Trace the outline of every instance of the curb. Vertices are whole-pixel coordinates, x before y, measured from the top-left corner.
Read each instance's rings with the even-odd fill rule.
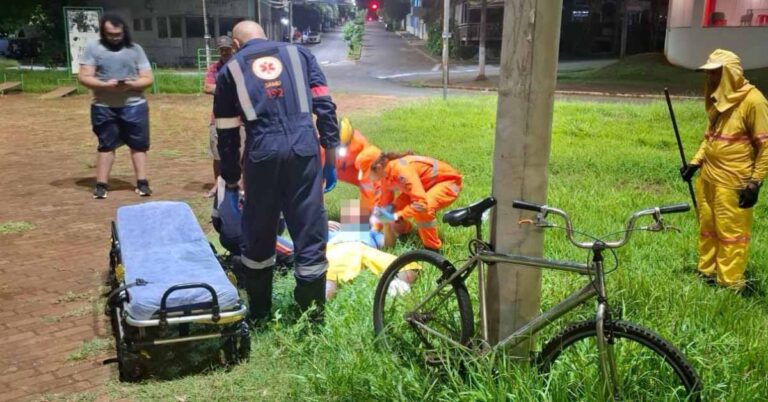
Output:
[[[574,95],[583,96],[606,97],[629,98],[654,99],[665,99],[665,96],[656,94],[630,93],[618,93],[591,91],[563,90],[555,90],[555,95]],[[453,85],[449,85],[448,89],[454,89],[481,92],[498,92],[497,88],[481,88],[469,86]],[[701,100],[705,98],[698,96],[674,95],[670,95],[670,99],[683,100]],[[443,85],[426,84],[415,86],[416,87],[443,89]]]

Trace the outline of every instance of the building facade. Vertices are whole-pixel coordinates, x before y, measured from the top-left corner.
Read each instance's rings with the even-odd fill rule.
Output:
[[[703,64],[709,53],[718,48],[730,50],[740,56],[745,69],[768,67],[768,54],[765,50],[768,42],[768,0],[670,0],[669,9],[669,19],[665,47],[665,55],[672,64],[693,69]]]
[[[117,14],[125,20],[131,30],[134,40],[144,48],[150,60],[162,66],[196,65],[198,56],[198,49],[204,48],[203,6],[201,0],[91,0],[87,5],[102,7],[105,13]],[[259,0],[206,0],[209,33],[213,39],[219,35],[231,34],[231,30],[236,23],[245,19],[259,20]],[[271,22],[269,16],[265,16],[265,29],[269,30]],[[278,37],[282,37],[278,30]]]

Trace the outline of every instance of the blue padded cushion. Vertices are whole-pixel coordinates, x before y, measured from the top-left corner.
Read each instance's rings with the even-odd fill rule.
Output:
[[[206,283],[215,289],[221,310],[231,310],[239,305],[239,296],[237,290],[229,280],[214,254],[190,207],[182,202],[159,201],[127,206],[118,208],[116,224],[122,260],[125,270],[125,284],[131,284],[140,278],[148,282],[146,286],[133,286],[128,291],[130,300],[126,308],[131,317],[137,320],[147,320],[158,312],[163,294],[170,286],[189,283]],[[202,288],[174,291],[168,298],[167,305],[168,309],[183,307],[208,307],[212,298],[210,292]]]

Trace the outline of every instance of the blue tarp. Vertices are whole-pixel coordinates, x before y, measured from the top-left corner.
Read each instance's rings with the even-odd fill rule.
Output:
[[[125,284],[132,284],[138,279],[144,279],[148,285],[131,287],[128,291],[130,301],[125,309],[135,320],[148,320],[159,310],[162,296],[170,286],[189,283],[205,283],[215,288],[222,311],[238,307],[239,294],[223,271],[193,213],[187,204],[180,202],[159,201],[118,208],[116,224],[122,260],[125,270]],[[173,292],[168,299],[168,307],[207,307],[211,300],[210,292],[201,288]]]

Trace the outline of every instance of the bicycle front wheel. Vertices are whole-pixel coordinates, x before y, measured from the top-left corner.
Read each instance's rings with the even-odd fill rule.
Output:
[[[394,352],[425,352],[429,355],[440,354],[453,347],[468,345],[473,332],[473,317],[470,299],[466,288],[461,279],[448,280],[456,271],[452,264],[439,254],[428,250],[418,250],[404,253],[394,261],[383,274],[378,284],[375,295],[373,314],[374,329],[380,340]]]
[[[628,322],[606,322],[604,331],[609,336],[616,369],[618,394],[617,399],[631,401],[700,401],[701,382],[695,371],[678,349],[652,331]],[[596,400],[604,398],[603,383],[598,352],[596,322],[592,320],[570,325],[546,344],[537,358],[538,370],[546,376],[554,393],[563,393],[564,400]]]

